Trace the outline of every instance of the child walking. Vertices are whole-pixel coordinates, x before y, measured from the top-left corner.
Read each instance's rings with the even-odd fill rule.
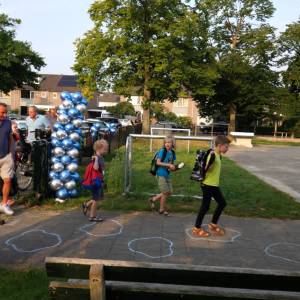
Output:
[[[90,214],[89,221],[94,222],[102,222],[103,220],[102,218],[96,215],[97,211],[97,202],[103,199],[104,194],[103,187],[104,183],[103,179],[104,175],[104,155],[107,154],[109,147],[107,141],[103,139],[95,141],[93,148],[95,153],[92,157],[92,165],[88,165],[86,169],[90,168],[90,172],[94,172],[96,178],[92,180],[94,181],[92,187],[90,188],[92,192],[92,199],[83,203],[82,207],[84,215],[86,215],[89,208],[90,208]]]
[[[213,214],[211,222],[208,225],[209,230],[214,233],[220,235],[224,235],[226,231],[217,224],[222,212],[226,206],[226,202],[223,196],[219,187],[219,183],[221,168],[221,155],[227,153],[229,146],[229,141],[227,137],[221,135],[216,137],[215,142],[215,149],[208,155],[206,164],[207,168],[205,178],[202,183],[201,186],[203,194],[203,198],[201,206],[196,220],[195,225],[192,230],[193,234],[202,237],[206,237],[210,236],[210,233],[204,230],[201,226],[205,215],[209,209],[212,197],[214,198],[217,203],[217,206]]]
[[[177,167],[173,164],[176,159],[176,155],[174,149],[175,144],[173,137],[167,136],[164,140],[163,148],[158,152],[158,157],[156,163],[158,167],[156,174],[158,185],[160,192],[159,194],[149,198],[150,205],[152,209],[155,209],[155,202],[159,200],[160,204],[159,213],[168,216],[169,214],[167,210],[166,204],[166,200],[172,193],[172,184],[170,176],[170,171],[175,171]]]

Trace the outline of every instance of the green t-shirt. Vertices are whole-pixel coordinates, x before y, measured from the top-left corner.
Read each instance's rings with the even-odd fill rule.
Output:
[[[219,186],[219,182],[221,169],[221,159],[220,154],[218,154],[214,152],[215,156],[215,160],[214,161],[207,171],[206,174],[203,184],[211,186]],[[208,156],[207,161],[208,163],[211,156],[211,152]]]

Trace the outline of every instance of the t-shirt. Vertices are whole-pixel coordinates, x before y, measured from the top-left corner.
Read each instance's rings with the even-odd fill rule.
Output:
[[[221,157],[219,153],[214,152],[215,156],[215,160],[214,161],[209,168],[206,173],[205,178],[203,182],[203,184],[211,186],[219,186],[220,175],[221,169]],[[207,162],[209,161],[211,154],[212,153],[210,153],[207,158]]]
[[[176,156],[174,151],[174,156],[172,150],[168,150],[166,156],[163,162],[162,160],[161,162],[166,163],[172,163],[176,160]],[[158,176],[169,177],[170,173],[166,167],[159,166],[156,173],[157,175]],[[161,160],[163,156],[164,150],[164,148],[161,148],[158,154],[158,158]]]
[[[35,131],[36,129],[40,129],[44,130],[48,127],[50,126],[49,120],[44,116],[42,115],[36,115],[36,116],[35,120],[28,116],[26,119],[26,123],[28,131],[27,141],[31,143],[36,140],[35,135]]]
[[[3,119],[5,120],[0,120],[0,158],[2,158],[4,157],[10,152],[9,145],[10,136],[12,132],[11,127],[11,121],[8,119]]]

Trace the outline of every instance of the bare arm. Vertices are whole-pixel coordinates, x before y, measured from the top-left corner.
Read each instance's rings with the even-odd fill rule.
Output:
[[[94,161],[94,165],[93,166],[94,170],[98,170],[99,169],[99,165],[98,158],[97,156],[93,156],[92,158]]]

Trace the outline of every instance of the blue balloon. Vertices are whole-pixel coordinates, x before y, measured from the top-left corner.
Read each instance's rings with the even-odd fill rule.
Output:
[[[57,115],[66,114],[67,115],[68,114],[68,110],[66,109],[61,109],[57,110]]]
[[[81,144],[78,142],[73,142],[73,147],[79,150],[81,149]]]
[[[82,100],[82,96],[81,92],[76,92],[71,94],[72,96],[72,100],[74,103],[78,103]]]
[[[51,141],[51,145],[52,143],[53,147],[61,147],[62,145],[60,140],[56,138],[52,138]]]
[[[70,108],[68,112],[69,117],[70,117],[74,118],[78,116],[79,112],[76,108]]]
[[[81,136],[83,135],[81,128],[77,128],[73,131],[76,132]]]
[[[98,132],[98,129],[93,125],[90,129],[90,130],[93,134],[93,132]]]
[[[65,199],[69,197],[69,194],[67,189],[63,187],[61,188],[57,191],[56,192],[56,197],[60,198],[61,199]]]
[[[74,131],[75,127],[72,123],[69,123],[65,125],[65,128],[64,128],[67,133],[72,133]]]
[[[80,104],[88,105],[88,101],[84,98],[82,98],[80,102]]]
[[[60,179],[60,173],[59,172],[51,171],[49,173],[49,178],[52,179]]]
[[[61,162],[60,157],[55,156],[54,155],[51,159],[52,164],[59,163]]]
[[[72,173],[71,174],[71,179],[75,180],[76,182],[80,181],[80,175],[76,172]]]
[[[66,150],[73,148],[73,142],[72,140],[67,138],[68,139],[63,139],[62,142],[62,148]]]
[[[68,181],[69,181],[71,174],[69,170],[63,170],[60,174],[60,179],[65,182]]]
[[[72,163],[77,163],[78,165],[78,159],[76,158],[72,158],[71,164]]]
[[[67,165],[71,163],[72,162],[72,158],[70,156],[66,155],[65,155],[61,157],[61,163],[64,163],[62,164]]]
[[[72,97],[70,93],[66,91],[64,91],[60,93],[60,96],[61,100],[72,100]]]
[[[58,129],[64,130],[64,126],[63,125],[59,123],[55,123],[53,126],[53,130],[55,131],[60,130]]]
[[[95,123],[94,122],[93,127],[95,127],[98,131],[101,127],[100,123]]]
[[[71,189],[73,190],[69,190],[68,193],[71,198],[73,198],[77,197],[79,193],[78,192],[76,189]]]

